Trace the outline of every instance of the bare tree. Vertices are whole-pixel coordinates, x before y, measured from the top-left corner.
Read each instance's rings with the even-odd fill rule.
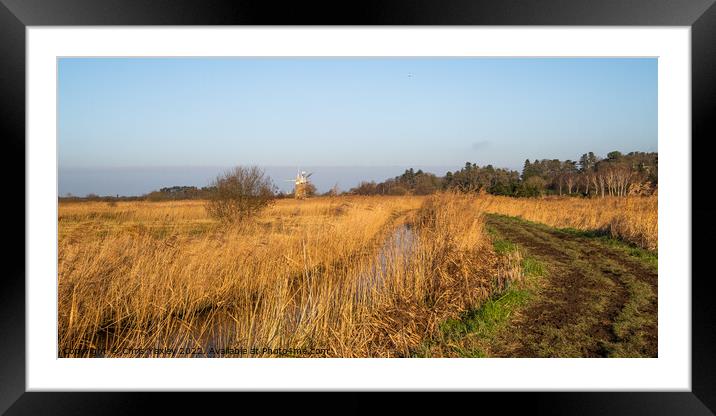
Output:
[[[225,172],[217,177],[211,184],[212,190],[205,208],[210,215],[224,222],[232,222],[253,216],[273,202],[275,197],[275,186],[269,177],[265,175],[264,171],[257,167],[243,167],[239,166]]]
[[[618,196],[627,196],[629,192],[630,187],[635,175],[629,166],[622,165],[615,168],[615,176],[617,184],[617,192],[616,192]]]
[[[568,173],[565,178],[565,183],[567,187],[568,194],[572,194],[573,189],[577,183],[577,179],[576,174],[572,173]]]

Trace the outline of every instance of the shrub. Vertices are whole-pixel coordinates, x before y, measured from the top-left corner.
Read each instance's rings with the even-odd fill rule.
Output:
[[[408,190],[403,186],[399,185],[394,185],[389,188],[387,193],[388,195],[401,196],[406,195],[408,194]]]
[[[531,176],[524,181],[521,188],[520,192],[520,196],[526,196],[530,197],[539,196],[543,194],[545,190],[546,186],[546,181],[542,178],[538,176]]]
[[[259,167],[244,167],[238,166],[218,176],[211,184],[212,189],[206,207],[209,214],[213,217],[223,222],[233,222],[253,216],[272,203],[275,198],[275,187],[271,179]]]

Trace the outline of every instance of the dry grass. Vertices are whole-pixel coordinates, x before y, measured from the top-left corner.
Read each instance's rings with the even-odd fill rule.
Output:
[[[357,357],[405,357],[424,340],[436,334],[439,323],[478,305],[509,281],[521,277],[507,258],[496,255],[483,227],[482,212],[496,212],[556,226],[591,230],[608,228],[614,234],[647,247],[656,249],[656,198],[614,199],[516,199],[488,196],[437,195],[429,197],[342,197],[279,201],[254,220],[230,226],[220,224],[208,217],[202,201],[105,203],[97,202],[59,204],[59,356],[93,356],[86,348],[105,349],[103,356],[187,356],[181,347],[199,355],[235,356],[244,354],[220,348],[258,348],[254,356],[307,355],[278,349],[312,349],[316,356]]]
[[[588,231],[606,231],[612,236],[635,244],[640,247],[650,250],[658,250],[658,196],[621,198],[613,197],[588,199],[584,198],[557,197],[537,199],[529,198],[514,198],[486,195],[482,195],[475,201],[479,210],[511,216],[517,216],[530,221],[538,222],[558,228],[571,228]]]
[[[59,216],[59,355],[70,355],[67,349],[106,348],[105,356],[154,356],[153,350],[130,351],[123,348],[175,349],[167,355],[181,356],[180,348],[238,348],[321,348],[323,356],[402,356],[433,331],[438,322],[461,311],[490,294],[495,260],[482,228],[480,213],[470,209],[472,200],[451,195],[432,198],[406,197],[321,198],[305,201],[284,200],[264,212],[257,220],[232,227],[221,226],[208,218],[201,202],[150,203],[146,202],[61,204]],[[276,355],[273,351],[257,355]]]

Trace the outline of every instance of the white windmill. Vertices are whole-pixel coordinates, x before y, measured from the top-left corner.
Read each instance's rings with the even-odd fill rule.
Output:
[[[307,173],[306,171],[298,171],[295,179],[287,179],[286,181],[294,182],[294,194],[295,198],[299,199],[303,199],[307,197],[308,189],[310,183],[308,179],[314,172]]]

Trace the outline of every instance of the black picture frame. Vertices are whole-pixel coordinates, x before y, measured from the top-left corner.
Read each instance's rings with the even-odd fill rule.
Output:
[[[9,414],[80,414],[135,413],[149,409],[148,404],[161,404],[163,413],[195,408],[205,412],[226,400],[226,395],[123,393],[33,393],[25,392],[25,210],[25,159],[25,30],[27,26],[126,25],[545,25],[572,26],[691,26],[692,87],[692,221],[699,219],[699,236],[709,236],[713,228],[707,206],[695,207],[696,198],[705,198],[693,191],[706,189],[708,162],[705,146],[714,135],[710,118],[716,97],[716,7],[713,0],[641,0],[619,1],[567,0],[461,0],[449,2],[434,0],[335,2],[326,4],[295,2],[279,5],[271,2],[178,0],[170,1],[73,0],[0,0],[0,123],[5,157],[2,166],[6,214],[3,226],[13,234],[5,238],[5,272],[0,294],[0,411]],[[501,412],[523,411],[554,414],[713,414],[716,407],[716,327],[711,274],[695,267],[708,259],[709,244],[692,238],[692,386],[691,392],[505,393],[481,393],[479,397],[459,400],[419,395],[397,400],[381,405],[382,410],[436,407],[444,414],[454,406],[472,405],[485,411],[496,404]],[[372,411],[375,405],[360,393],[340,393],[332,397],[342,413]],[[261,398],[271,411],[288,411],[311,402],[312,412],[328,406],[325,399],[290,398],[283,400]],[[249,410],[232,394],[228,401],[231,408]],[[684,275],[667,278],[690,278]]]

